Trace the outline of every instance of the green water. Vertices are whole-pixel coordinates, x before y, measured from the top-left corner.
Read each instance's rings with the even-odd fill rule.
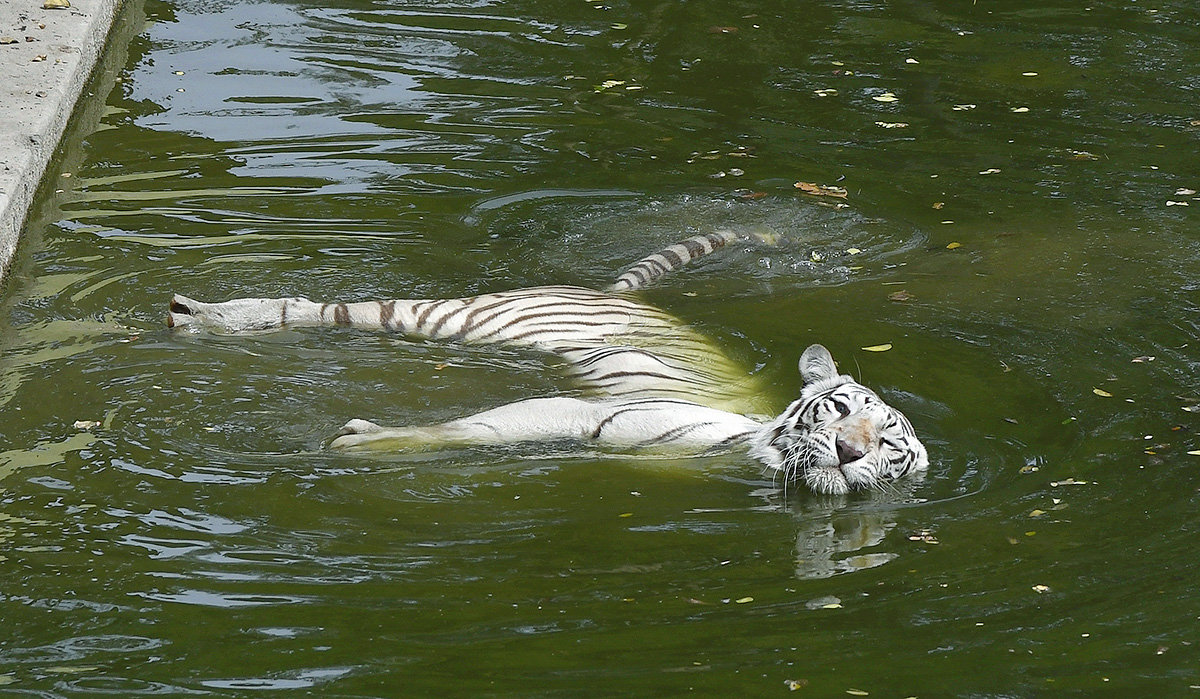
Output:
[[[113,52],[38,206],[5,293],[0,370],[0,697],[845,696],[848,690],[875,697],[1194,696],[1200,686],[1200,601],[1196,597],[1200,448],[1200,222],[1200,13],[1192,2],[641,2],[149,2],[121,18],[133,39]],[[779,233],[779,246],[736,249],[667,280],[645,298],[699,326],[767,380],[780,407],[797,393],[794,363],[809,342],[825,343],[848,369],[907,411],[932,452],[931,473],[907,492],[833,500],[795,492],[783,500],[746,456],[667,461],[522,449],[368,458],[329,454],[322,445],[351,416],[402,424],[446,419],[516,399],[570,390],[560,367],[528,353],[425,345],[367,333],[309,330],[243,338],[172,334],[162,324],[172,291],[203,300],[296,294],[318,299],[459,295],[544,283],[605,284],[622,265],[677,237],[721,227]],[[846,199],[804,196],[799,181],[845,187]]]

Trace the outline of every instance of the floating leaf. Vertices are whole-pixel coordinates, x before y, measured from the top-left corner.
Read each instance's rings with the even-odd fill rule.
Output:
[[[1045,510],[1038,509],[1034,509],[1029,513],[1028,517],[1039,517],[1046,514]]]
[[[1072,485],[1088,485],[1089,481],[1078,480],[1072,477],[1059,481],[1053,481],[1050,483],[1051,487],[1067,486]]]
[[[1050,588],[1047,586],[1042,584],[1032,585],[1032,589],[1040,594],[1045,593],[1050,591]]]
[[[931,530],[923,529],[915,532],[907,537],[911,541],[919,541],[927,544],[931,544],[935,545],[939,543]]]
[[[835,89],[818,89],[814,90],[814,94],[819,97],[824,97],[837,95],[838,91]]]
[[[628,518],[633,516],[633,512],[626,512],[624,513],[619,514],[620,519],[621,518]]]
[[[735,603],[740,604],[744,604],[749,603],[754,601],[754,597],[747,596],[746,597],[742,597],[735,600]]]
[[[1030,111],[1029,107],[1023,106],[1018,107],[1014,107],[1010,109],[1011,112],[1016,113],[1026,113]]]
[[[884,352],[892,349],[892,344],[886,343],[882,344],[864,347],[861,348],[862,350],[872,352]]]
[[[850,255],[856,255],[861,253],[863,251],[860,249],[851,247],[853,248],[847,248],[846,253]]]
[[[906,302],[913,299],[914,297],[911,293],[905,290],[899,290],[888,295],[888,300],[895,302]]]
[[[933,209],[938,210],[942,209],[945,205],[945,203],[943,202],[935,202],[932,206]]]
[[[1102,397],[1113,397],[1113,394],[1098,388],[1093,388],[1092,391],[1095,395]]]
[[[628,25],[624,23],[615,23],[611,25],[611,29],[618,30],[623,30],[628,28]]]
[[[70,2],[67,0],[46,0],[43,4],[43,9],[66,9],[70,8]]]
[[[898,101],[898,97],[893,93],[889,91],[873,97],[872,99],[879,102],[889,103]]]
[[[0,36],[0,45],[7,45],[16,44],[20,42],[15,37],[9,36]]]
[[[821,185],[805,182],[795,182],[794,187],[807,194],[818,196],[827,196],[841,198],[847,198],[847,190],[841,187],[826,185]]]
[[[851,688],[851,689],[846,690],[846,694],[857,696],[869,696],[869,692],[863,690],[855,689]]]
[[[101,423],[99,421],[91,420],[78,420],[73,423],[73,428],[80,430],[89,430],[100,427]]]
[[[918,60],[910,57],[911,58],[906,58],[905,62],[908,64],[918,64],[919,62]]]
[[[625,85],[627,81],[621,80],[607,80],[594,88],[596,92],[602,92],[617,87]]]
[[[946,249],[953,250],[962,247],[962,244],[958,242],[952,242],[946,245]]]

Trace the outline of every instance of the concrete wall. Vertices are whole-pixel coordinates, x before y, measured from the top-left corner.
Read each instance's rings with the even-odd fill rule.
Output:
[[[68,9],[43,9],[42,0],[0,0],[0,280],[6,275],[22,235],[34,197],[67,127],[68,123],[109,36],[121,0],[72,0]]]

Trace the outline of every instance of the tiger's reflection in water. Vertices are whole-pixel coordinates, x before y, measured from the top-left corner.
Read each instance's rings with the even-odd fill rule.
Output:
[[[899,557],[895,545],[889,545],[889,536],[897,527],[896,509],[918,501],[912,494],[923,477],[919,474],[885,492],[879,491],[863,496],[856,496],[851,504],[843,497],[792,499],[787,506],[798,526],[796,533],[796,577],[800,579],[822,579],[878,567]],[[759,494],[769,498],[779,498],[778,491],[773,494],[765,492]]]

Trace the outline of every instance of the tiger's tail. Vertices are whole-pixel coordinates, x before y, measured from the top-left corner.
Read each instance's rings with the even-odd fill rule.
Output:
[[[765,236],[753,234],[743,234],[730,231],[720,231],[696,235],[668,246],[639,260],[617,278],[605,291],[613,293],[639,289],[649,285],[670,272],[680,269],[693,261],[710,254],[737,240],[763,239],[767,243]]]

